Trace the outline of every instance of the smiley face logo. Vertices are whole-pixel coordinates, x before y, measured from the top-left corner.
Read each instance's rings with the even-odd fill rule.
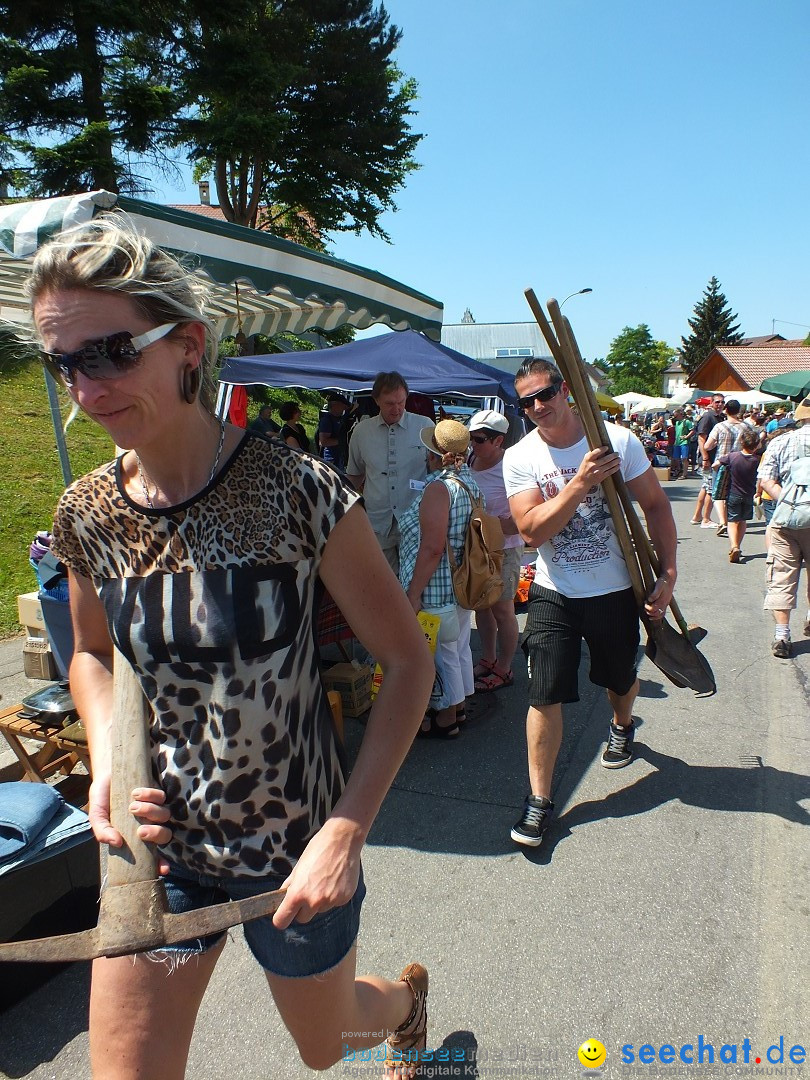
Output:
[[[587,1068],[597,1068],[604,1064],[606,1057],[606,1048],[600,1041],[591,1038],[585,1041],[578,1049],[577,1055],[581,1064]]]

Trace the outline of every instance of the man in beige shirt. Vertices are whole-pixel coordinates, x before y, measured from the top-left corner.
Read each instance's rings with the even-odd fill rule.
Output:
[[[423,485],[426,475],[426,451],[420,439],[422,429],[434,425],[428,418],[405,411],[408,387],[403,377],[397,371],[377,374],[372,390],[372,396],[380,410],[378,416],[364,418],[352,432],[346,471],[347,479],[363,494],[366,510],[373,530],[389,563],[397,575],[399,567],[399,518],[411,503]]]

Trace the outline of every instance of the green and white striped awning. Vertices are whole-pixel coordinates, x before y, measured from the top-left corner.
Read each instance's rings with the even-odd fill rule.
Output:
[[[221,335],[235,334],[241,328],[245,334],[303,333],[312,329],[330,330],[347,323],[361,330],[379,322],[398,330],[412,328],[439,339],[443,312],[441,303],[373,271],[326,256],[266,233],[214,220],[196,214],[99,190],[73,196],[0,206],[0,318],[21,323],[29,318],[21,287],[30,269],[30,260],[38,247],[54,234],[112,209],[126,212],[138,229],[165,249],[182,256],[212,283],[213,311]]]

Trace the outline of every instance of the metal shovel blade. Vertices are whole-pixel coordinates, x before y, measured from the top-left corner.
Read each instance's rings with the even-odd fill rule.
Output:
[[[716,692],[716,685],[712,670],[706,659],[696,647],[691,638],[683,635],[677,631],[665,620],[655,623],[645,620],[648,636],[645,652],[649,659],[679,688],[691,688],[695,693],[708,695]]]

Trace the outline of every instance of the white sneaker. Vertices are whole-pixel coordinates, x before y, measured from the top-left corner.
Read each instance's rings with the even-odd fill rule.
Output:
[[[711,529],[716,530],[716,525],[711,521],[703,521],[700,526],[703,529]]]

